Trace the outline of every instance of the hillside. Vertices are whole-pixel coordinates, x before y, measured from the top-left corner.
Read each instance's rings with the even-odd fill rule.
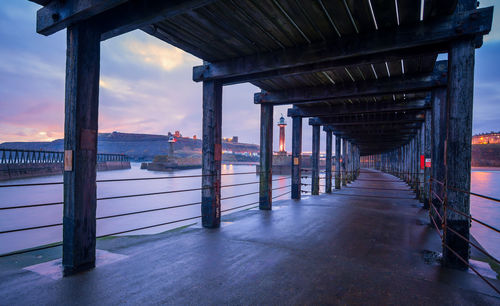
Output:
[[[500,167],[500,144],[480,144],[476,145],[472,145],[472,167]]]
[[[98,153],[114,153],[125,154],[129,156],[134,160],[139,161],[151,160],[157,155],[164,155],[168,154],[168,136],[164,135],[142,134],[135,134],[114,132],[112,133],[102,133],[98,135]],[[51,142],[7,142],[0,144],[0,148],[9,149],[40,150],[51,151],[63,151],[63,139],[59,139]],[[198,139],[179,137],[174,145],[176,155],[181,157],[201,153],[202,141]],[[246,152],[259,153],[259,146],[254,144],[223,142],[223,150],[231,151],[240,153]]]

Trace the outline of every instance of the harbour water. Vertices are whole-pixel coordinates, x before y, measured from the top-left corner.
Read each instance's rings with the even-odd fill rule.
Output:
[[[120,214],[200,202],[200,190],[184,192],[102,200],[98,200],[97,218]],[[200,212],[200,204],[188,206],[97,220],[97,232],[98,236],[199,216]],[[198,188],[202,185],[200,177],[111,182],[97,183],[97,197],[102,198]],[[29,208],[0,210],[0,232],[14,229],[56,224],[60,224],[62,219],[62,204]],[[0,207],[7,207],[43,203],[62,202],[62,184],[51,185],[5,188],[0,188]],[[52,227],[9,233],[0,235],[0,254],[62,241],[62,226],[58,225]],[[258,184],[222,187],[222,215],[254,207],[258,199]],[[139,163],[132,163],[132,169],[98,172],[98,180],[171,177],[178,176],[195,176],[201,173],[200,169],[166,172],[141,171]],[[500,199],[500,169],[472,169],[472,191]],[[500,205],[495,202],[471,196],[471,215],[495,227],[500,229]],[[473,236],[495,257],[500,258],[500,235],[474,222],[471,230]],[[131,232],[125,235],[153,234],[186,225],[198,223],[200,218]],[[258,176],[253,173],[240,175],[222,175],[222,186],[254,182],[258,182]],[[275,174],[272,188],[282,188],[273,191],[273,195],[288,193],[274,200],[289,198],[290,177]],[[0,185],[57,182],[63,181],[61,175],[1,182]],[[222,174],[229,174],[255,172],[255,166],[247,165],[223,165]],[[230,198],[235,196],[248,193],[252,193],[242,197]],[[254,204],[235,209],[231,209],[250,203]]]
[[[500,168],[473,168],[471,175],[471,191],[478,194],[485,195],[498,199],[500,198]],[[471,215],[477,219],[482,221],[498,229],[500,228],[500,203],[474,196],[471,196]],[[492,255],[496,258],[500,258],[500,234],[473,221],[471,231],[474,238]]]
[[[103,198],[201,188],[201,177],[161,179],[159,177],[190,176],[201,175],[201,169],[161,172],[141,170],[140,163],[131,163],[132,169],[97,172],[97,180],[106,180],[140,178],[157,178],[150,180],[140,180],[97,183],[97,198]],[[97,218],[113,215],[181,205],[200,202],[201,198],[200,189],[194,191],[102,200],[98,200],[97,211]],[[222,174],[249,173],[241,175],[222,175],[222,186],[255,182],[257,183],[231,187],[223,187],[221,193],[221,210],[233,209],[221,214],[223,215],[259,205],[255,204],[236,209],[232,208],[246,204],[258,202],[258,177],[255,173],[255,165],[222,165]],[[199,216],[201,212],[199,203],[183,207],[97,220],[97,236],[109,234]],[[47,225],[62,224],[62,204],[30,208],[0,210],[0,231]],[[25,206],[23,205],[63,202],[63,186],[59,184],[37,186],[0,188],[0,207]],[[62,241],[62,226],[52,226],[52,227],[0,234],[0,254]],[[200,219],[189,220],[127,233],[129,235],[152,234],[199,222]],[[0,185],[62,182],[62,175],[51,176],[7,181],[0,182]],[[273,191],[273,195],[279,195],[290,191],[290,178],[286,176],[274,175],[273,188],[282,188]],[[247,196],[225,199],[246,193],[254,193]],[[275,199],[275,201],[289,197],[289,193]]]

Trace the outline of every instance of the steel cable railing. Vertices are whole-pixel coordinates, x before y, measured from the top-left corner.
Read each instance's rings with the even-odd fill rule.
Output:
[[[177,223],[196,219],[202,217],[200,216],[194,216],[196,217],[191,217],[178,220],[177,220],[150,225],[132,229],[116,232],[98,236],[95,238],[102,238],[123,234],[138,231],[151,228]]]
[[[187,178],[193,178],[213,176],[214,175],[206,175],[200,174],[202,175],[195,175],[173,176],[147,177],[141,178],[112,179],[96,180],[97,183],[118,182],[131,181],[154,180],[174,179]],[[16,184],[0,184],[0,188],[19,187],[41,186],[50,185],[60,185],[65,182],[59,182],[36,183]],[[259,174],[263,172],[242,172],[240,173],[229,173],[221,174],[221,176],[241,175],[252,174]]]
[[[98,217],[95,220],[100,220],[154,212],[197,205],[201,205],[201,202],[193,202],[191,203],[181,204],[177,205],[160,207],[142,210],[115,214]],[[202,187],[200,188],[194,188],[156,192],[113,196],[97,198],[98,201],[127,198],[157,195],[195,191],[200,191],[211,187]],[[160,223],[98,236],[95,238],[100,238],[143,230],[199,218],[202,216],[197,216],[188,218]],[[155,179],[192,178],[207,176],[208,175],[185,175],[183,176],[171,176],[147,178],[118,179],[106,180],[98,180],[97,182],[105,183],[109,182],[140,181],[150,179]],[[0,234],[4,234],[25,231],[62,226],[62,223],[49,224],[22,228],[9,229],[0,232]],[[51,203],[43,203],[24,205],[1,207],[0,210],[7,210],[58,205],[64,204],[61,202],[53,202]],[[0,254],[1,257],[54,247],[61,245],[61,242],[54,244],[12,252],[5,254]],[[1,187],[13,187],[40,186],[62,184],[62,182],[52,182],[50,183],[28,184],[20,184],[2,185]],[[222,185],[221,188],[225,188],[257,184],[261,183],[258,180],[253,182],[249,182],[225,185]],[[258,194],[259,191],[221,198],[221,201]],[[253,202],[246,204],[221,210],[221,212],[230,211],[256,204],[260,202]],[[260,172],[242,172],[240,173],[232,173],[222,174],[223,176],[253,174],[260,174]],[[292,185],[288,185],[272,188],[272,191],[288,188]],[[273,182],[289,179],[291,177],[282,177],[270,180]],[[274,199],[281,197],[291,192],[289,191],[278,195],[271,198]]]
[[[440,233],[442,229],[443,232],[449,231],[479,251],[497,264],[500,264],[499,260],[493,256],[483,248],[460,233],[447,224],[446,211],[449,210],[468,219],[469,221],[473,221],[495,232],[500,233],[500,230],[495,227],[473,217],[469,214],[460,211],[448,205],[446,194],[448,189],[458,192],[464,193],[497,202],[500,200],[487,196],[447,186],[446,183],[435,179],[431,177],[429,182],[435,182],[443,187],[444,196],[439,196],[432,188],[432,184],[429,184],[430,190],[430,194],[434,196],[429,198],[429,205],[441,221],[441,229],[439,227],[431,211],[429,211],[429,215],[434,225],[434,226],[442,241],[442,245],[451,252],[462,262],[484,281],[495,291],[500,294],[500,289],[496,287],[475,269],[471,264],[448,245],[446,243],[444,239],[444,234]],[[434,204],[432,200],[433,197],[443,206],[443,216],[439,211]]]

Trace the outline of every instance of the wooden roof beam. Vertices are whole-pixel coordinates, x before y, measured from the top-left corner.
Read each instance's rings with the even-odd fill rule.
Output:
[[[393,117],[385,118],[321,118],[309,118],[309,125],[327,125],[332,127],[335,129],[336,126],[367,126],[372,125],[395,124],[403,124],[401,125],[423,122],[426,120],[420,115],[411,115],[407,116],[401,116],[398,118]]]
[[[370,131],[365,129],[359,130],[342,130],[337,127],[334,129],[325,126],[325,131],[332,131],[335,135],[349,137],[354,137],[368,135],[371,137],[374,135],[386,135],[409,134],[413,134],[419,130],[417,127],[410,127],[402,128],[394,129],[396,128],[390,129],[379,129],[371,127]]]
[[[428,91],[434,88],[443,87],[447,86],[447,61],[438,61],[436,65],[435,71],[430,74],[404,76],[400,77],[356,82],[344,84],[296,88],[281,91],[271,92],[260,92],[254,94],[254,103],[259,104],[264,103],[268,103],[276,105],[320,102],[335,99],[344,99],[358,97],[399,93],[404,93]]]
[[[380,144],[385,144],[396,145],[400,143],[405,143],[409,141],[413,138],[413,136],[411,137],[405,137],[390,139],[380,138],[376,137],[375,136],[373,140],[363,140],[351,139],[345,138],[350,142],[360,146],[366,146],[366,147],[370,146],[376,148],[380,147]]]
[[[424,99],[419,99],[415,100],[411,100],[405,103],[385,102],[354,104],[349,104],[345,103],[329,107],[316,106],[312,107],[301,107],[297,104],[294,108],[289,108],[287,113],[289,117],[297,116],[304,117],[323,117],[338,116],[350,114],[363,114],[385,112],[394,112],[413,111],[430,109],[431,105]]]
[[[99,25],[102,34],[101,41],[148,25],[189,11],[209,4],[216,0],[175,0],[171,1],[157,0],[67,0],[63,1],[57,0],[53,0],[37,12],[37,32],[44,35],[50,35],[71,25],[84,20],[91,20]]]
[[[409,49],[420,48],[417,52],[436,52],[444,47],[434,48],[440,44],[446,44],[460,37],[474,35],[485,35],[491,30],[493,7],[473,10],[406,26],[398,27],[394,29],[374,32],[346,37],[327,43],[322,43],[236,58],[193,67],[193,80],[197,82],[206,80],[221,79],[226,84],[232,84],[293,74],[315,71],[324,71],[334,68],[349,65],[369,63],[376,60],[389,60],[393,57],[399,59],[406,56],[418,53]]]
[[[129,0],[69,0],[65,1],[55,0],[46,3],[45,6],[37,11],[37,33],[45,35],[50,35],[70,26],[70,25],[97,15],[105,11],[127,2]]]

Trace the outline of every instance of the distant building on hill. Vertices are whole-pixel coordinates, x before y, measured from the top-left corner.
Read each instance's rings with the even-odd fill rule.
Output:
[[[489,132],[491,133],[486,133],[482,134],[474,135],[472,139],[472,144],[500,144],[500,132]]]
[[[231,138],[223,138],[222,140],[226,142],[237,143],[238,143],[238,136],[234,136]]]

